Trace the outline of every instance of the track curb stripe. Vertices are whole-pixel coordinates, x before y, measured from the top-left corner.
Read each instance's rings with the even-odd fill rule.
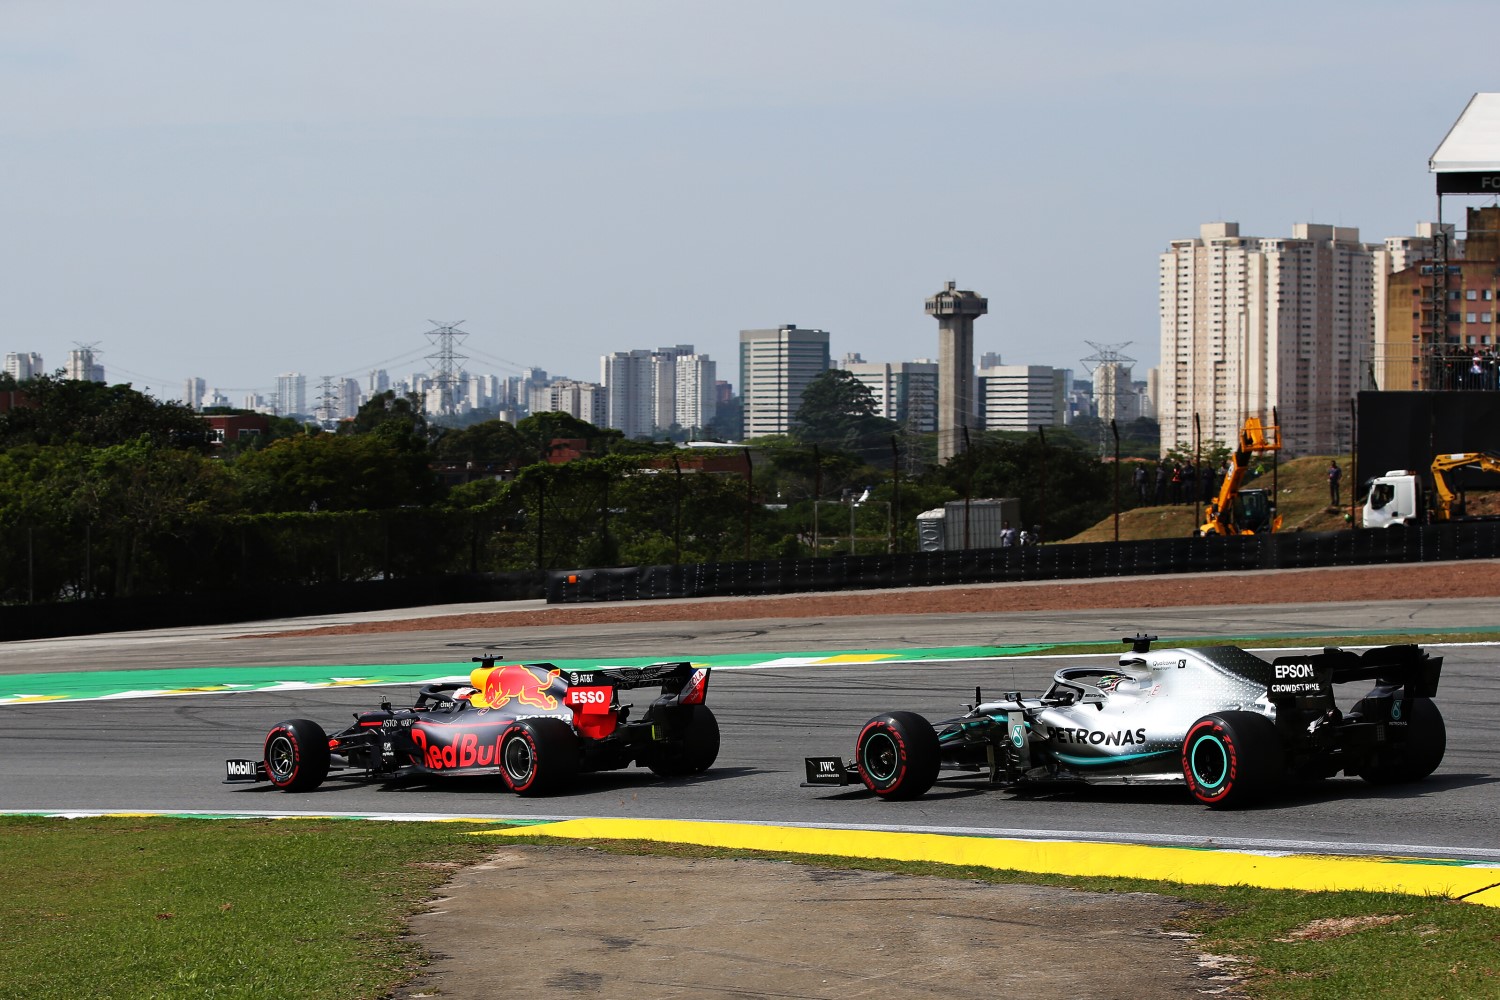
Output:
[[[476,836],[540,836],[568,839],[638,840],[786,853],[977,866],[1004,870],[1076,876],[1129,877],[1180,883],[1308,891],[1365,891],[1451,898],[1500,908],[1500,869],[1489,866],[1458,866],[1428,859],[1305,855],[1126,845],[1095,842],[1030,841],[945,835],[659,820],[577,819],[516,829],[475,832]]]

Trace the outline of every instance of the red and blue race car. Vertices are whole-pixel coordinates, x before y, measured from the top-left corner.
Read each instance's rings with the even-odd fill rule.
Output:
[[[422,686],[412,708],[394,708],[388,700],[375,710],[356,713],[354,724],[331,734],[315,721],[294,718],[274,725],[264,739],[262,760],[226,760],[226,781],[267,781],[286,792],[317,789],[329,776],[358,780],[387,780],[418,774],[441,776],[498,774],[509,789],[523,795],[543,794],[567,786],[577,773],[621,769],[637,763],[665,776],[692,775],[709,769],[717,757],[720,741],[717,720],[705,704],[710,669],[680,661],[639,667],[602,667],[565,671],[548,663],[496,664],[496,656],[484,656],[465,682],[441,682]],[[619,697],[622,691],[655,686],[660,692],[636,719]]]

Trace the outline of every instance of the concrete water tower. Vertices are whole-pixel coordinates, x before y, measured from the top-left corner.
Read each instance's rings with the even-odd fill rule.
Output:
[[[938,463],[944,463],[964,449],[965,428],[977,427],[976,410],[974,403],[973,320],[987,313],[987,300],[972,291],[956,289],[954,281],[948,281],[944,290],[926,299],[925,311],[939,321],[938,391]]]

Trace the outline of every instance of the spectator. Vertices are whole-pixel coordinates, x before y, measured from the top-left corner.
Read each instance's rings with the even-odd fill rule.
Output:
[[[1144,464],[1137,463],[1133,473],[1133,482],[1136,490],[1139,503],[1143,505],[1148,501],[1148,476]]]
[[[1004,520],[1002,525],[1002,529],[1000,535],[1000,547],[1005,548],[1015,547],[1017,540],[1017,533],[1008,520]]]
[[[1170,476],[1170,486],[1171,504],[1176,505],[1181,503],[1183,476],[1182,468],[1180,464],[1174,464]]]
[[[1336,459],[1331,461],[1327,473],[1329,491],[1330,505],[1334,507],[1340,507],[1340,484],[1342,476],[1342,471]]]
[[[1155,503],[1159,505],[1165,502],[1168,479],[1169,474],[1166,462],[1163,458],[1159,463],[1156,473],[1155,486]]]

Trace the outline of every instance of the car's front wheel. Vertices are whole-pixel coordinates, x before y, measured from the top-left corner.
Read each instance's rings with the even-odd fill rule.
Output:
[[[307,791],[317,788],[328,775],[331,754],[326,733],[318,723],[304,719],[293,719],[280,722],[270,730],[264,741],[263,758],[268,778],[273,785],[288,792]]]
[[[872,718],[860,732],[856,745],[856,767],[863,783],[879,796],[889,799],[907,799],[919,797],[931,788],[937,777],[941,760],[940,745],[935,731],[926,718],[912,712],[893,712]]]
[[[1190,791],[1199,802],[1209,806],[1234,808],[1252,804],[1264,798],[1285,773],[1285,754],[1273,721],[1257,713],[1242,711],[1227,711],[1203,717],[1190,728],[1181,748],[1182,770]]]
[[[500,762],[502,778],[510,790],[522,795],[537,795],[552,792],[570,783],[579,770],[579,740],[565,721],[555,718],[536,718],[517,721],[506,730],[500,740]]]

